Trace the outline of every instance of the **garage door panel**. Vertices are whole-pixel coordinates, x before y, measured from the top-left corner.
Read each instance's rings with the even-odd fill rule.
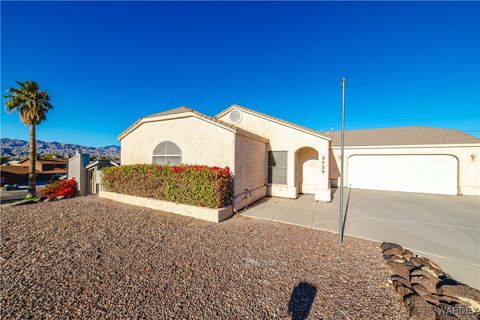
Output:
[[[348,158],[348,185],[353,188],[395,191],[416,192],[425,193],[446,194],[457,195],[457,159],[451,156],[445,155],[355,155]]]

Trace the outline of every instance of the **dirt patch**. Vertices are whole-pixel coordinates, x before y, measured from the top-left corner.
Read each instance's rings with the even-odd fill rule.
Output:
[[[338,238],[335,234],[312,229],[236,217],[225,223],[216,224],[142,208],[120,204],[94,197],[81,197],[62,201],[1,209],[1,318],[59,317],[104,318],[182,318],[197,319],[288,318],[309,314],[310,319],[405,319],[406,315],[393,290],[387,284],[389,273],[379,253],[379,243],[347,237],[343,247],[338,246]]]

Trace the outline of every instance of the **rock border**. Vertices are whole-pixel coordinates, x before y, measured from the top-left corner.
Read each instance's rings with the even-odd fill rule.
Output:
[[[380,245],[384,260],[391,274],[390,283],[401,299],[409,314],[409,319],[480,319],[480,291],[455,280],[448,274],[443,271],[440,266],[428,258],[419,256],[397,244],[384,242]]]

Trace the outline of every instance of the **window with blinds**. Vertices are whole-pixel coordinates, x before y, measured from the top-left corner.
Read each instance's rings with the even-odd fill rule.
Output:
[[[268,183],[277,184],[287,184],[287,151],[268,151]]]
[[[170,141],[164,141],[157,145],[153,152],[152,163],[157,164],[163,165],[174,164],[180,164],[182,161],[182,156],[181,149],[174,143]]]

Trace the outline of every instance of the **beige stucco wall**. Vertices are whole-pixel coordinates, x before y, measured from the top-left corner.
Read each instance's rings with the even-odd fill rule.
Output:
[[[237,133],[235,143],[235,177],[234,192],[236,197],[234,203],[235,210],[238,210],[255,201],[265,196],[266,194],[267,168],[267,142],[256,139]]]
[[[188,116],[187,117],[144,123],[124,137],[121,141],[121,161],[122,165],[127,164],[152,163],[152,152],[159,143],[163,141],[170,141],[175,143],[182,151],[182,163],[206,165],[223,167],[228,166],[235,173],[235,132],[229,130],[200,118]]]
[[[391,155],[405,154],[412,155],[416,154],[425,155],[452,155],[458,159],[458,188],[459,194],[466,195],[480,195],[480,144],[472,144],[468,145],[439,145],[417,146],[388,146],[366,147],[345,147],[345,167],[344,184],[347,185],[348,181],[348,158],[355,155],[393,154]],[[332,149],[330,163],[330,177],[332,184],[336,185],[340,175],[340,149],[337,147]]]
[[[324,156],[324,171],[318,178],[318,191],[328,195],[328,199],[321,199],[323,200],[330,201],[329,178],[328,172],[329,168],[328,162],[329,160],[328,152],[329,148],[329,140],[317,136],[293,127],[286,126],[267,118],[246,111],[242,109],[237,109],[241,115],[241,120],[237,123],[233,123],[229,118],[229,112],[223,115],[221,115],[219,119],[256,134],[269,140],[268,146],[268,150],[277,151],[288,151],[288,160],[287,185],[271,185],[268,189],[269,195],[283,197],[295,198],[299,191],[295,180],[295,152],[304,147],[312,147],[318,151],[320,162]]]
[[[267,177],[267,143],[238,134],[237,133],[235,144],[235,194],[260,187],[265,186]]]

